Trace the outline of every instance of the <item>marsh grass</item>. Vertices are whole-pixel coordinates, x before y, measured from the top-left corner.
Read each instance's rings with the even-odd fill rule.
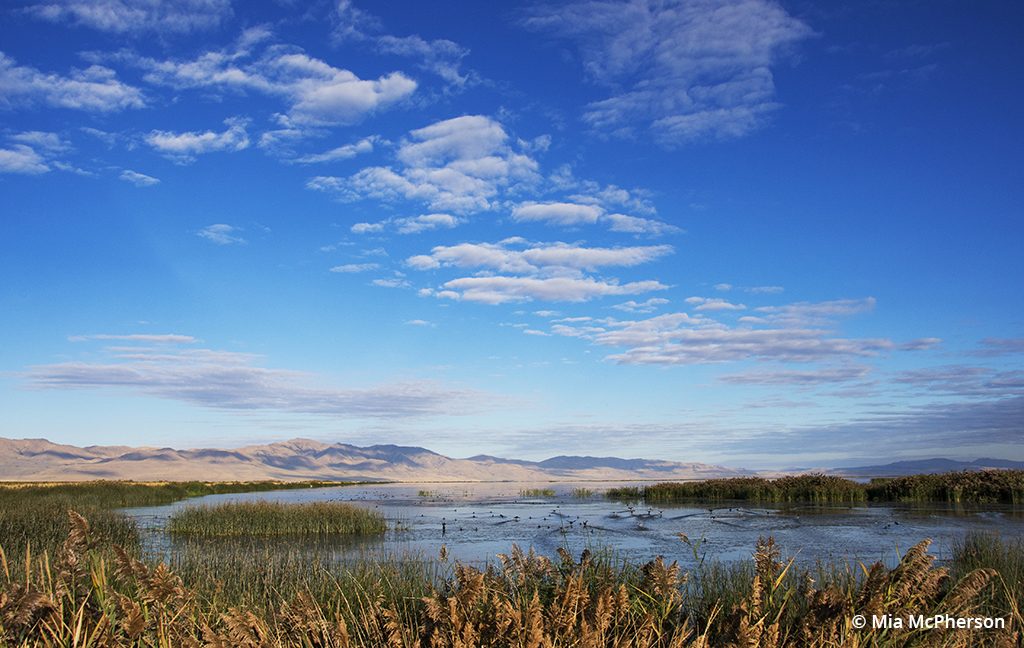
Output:
[[[520,489],[520,497],[527,497],[531,498],[536,497],[553,497],[555,494],[555,490],[551,488],[532,488],[528,489]]]
[[[382,514],[352,504],[336,502],[286,503],[263,501],[248,502],[228,502],[210,506],[194,506],[179,509],[168,519],[167,530],[173,535],[184,535],[204,537],[272,536],[339,536],[384,534],[388,527]]]
[[[212,494],[345,485],[337,482],[165,482],[143,483],[119,481],[96,481],[76,483],[0,483],[0,539],[10,558],[19,562],[27,548],[39,554],[46,550],[52,555],[60,548],[67,536],[67,510],[77,510],[89,518],[95,536],[137,554],[139,547],[139,535],[134,521],[113,510],[120,508],[163,505],[186,498]]]
[[[642,487],[624,487],[609,489],[606,494],[611,499],[629,501],[642,500],[650,504],[660,504],[689,501],[721,501],[730,500],[781,503],[807,502],[821,504],[841,504],[867,502],[934,502],[976,504],[1006,503],[1013,504],[1024,503],[1024,470],[993,470],[989,471],[968,471],[931,475],[918,475],[889,479],[875,479],[866,484],[835,476],[819,474],[788,476],[775,479],[756,477],[731,478],[689,482],[660,483]]]
[[[854,614],[901,616],[945,614],[968,616],[983,613],[1002,577],[991,562],[1020,565],[1020,546],[991,541],[971,554],[971,564],[954,562],[950,568],[935,566],[926,541],[912,547],[893,570],[880,564],[801,572],[769,537],[759,540],[748,563],[727,567],[707,565],[691,575],[659,558],[642,565],[615,562],[586,551],[577,558],[564,549],[553,559],[514,547],[495,564],[483,569],[445,560],[366,562],[332,567],[295,554],[247,555],[243,549],[231,557],[208,553],[205,562],[151,565],[115,550],[113,557],[97,553],[87,521],[71,513],[71,530],[58,555],[29,556],[25,572],[10,571],[0,552],[0,646],[366,646],[462,648],[473,646],[627,646],[645,648],[885,646],[939,645],[953,647],[1020,645],[1020,613],[1007,612],[1005,629],[985,631],[858,630],[850,624]]]
[[[573,488],[571,493],[574,498],[581,499],[589,499],[595,495],[595,491],[591,489],[584,487],[577,487]]]

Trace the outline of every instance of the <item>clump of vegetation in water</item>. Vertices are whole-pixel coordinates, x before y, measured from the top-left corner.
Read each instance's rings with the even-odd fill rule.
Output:
[[[717,479],[689,482],[660,483],[642,487],[625,487],[609,489],[606,497],[618,500],[643,500],[650,504],[663,504],[672,502],[734,500],[779,503],[808,502],[826,504],[866,502],[932,502],[976,504],[1006,503],[1015,504],[1024,503],[1024,470],[992,470],[988,471],[968,471],[929,475],[918,475],[888,479],[875,479],[868,483],[861,483],[835,476],[819,474],[788,476],[775,479],[748,477]]]
[[[167,527],[170,534],[206,537],[256,536],[325,536],[376,535],[384,533],[388,526],[380,513],[351,504],[339,502],[285,503],[262,501],[249,502],[229,502],[211,506],[195,506],[181,509],[170,516]]]
[[[520,490],[520,497],[553,497],[555,494],[555,490],[551,488],[533,488],[529,489],[524,489]]]
[[[572,488],[572,497],[579,499],[588,499],[594,496],[595,493],[596,492],[588,488],[582,487]]]

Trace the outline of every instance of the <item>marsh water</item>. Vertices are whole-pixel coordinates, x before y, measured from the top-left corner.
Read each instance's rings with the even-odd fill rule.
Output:
[[[1024,538],[1024,506],[883,505],[771,506],[725,502],[651,507],[608,500],[602,494],[609,487],[635,484],[584,483],[451,483],[363,485],[206,496],[162,506],[124,509],[143,529],[143,550],[154,557],[168,557],[182,546],[164,531],[168,517],[180,508],[231,501],[269,500],[283,502],[345,501],[383,513],[391,529],[382,537],[313,542],[282,538],[266,541],[317,554],[322,559],[342,561],[355,558],[407,556],[429,558],[437,555],[443,543],[452,559],[479,564],[494,560],[497,553],[507,553],[514,544],[552,557],[563,546],[576,556],[585,549],[612,551],[615,557],[641,563],[660,555],[688,566],[699,560],[735,561],[749,559],[759,536],[773,535],[785,554],[810,567],[817,562],[882,561],[891,566],[907,548],[927,537],[933,540],[931,551],[941,560],[948,557],[953,545],[971,531],[995,533],[1007,538]],[[552,489],[554,495],[526,496],[529,489]],[[573,494],[580,487],[594,492],[583,498]]]

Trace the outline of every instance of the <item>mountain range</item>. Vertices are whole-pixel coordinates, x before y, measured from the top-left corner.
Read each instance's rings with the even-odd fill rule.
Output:
[[[675,480],[741,476],[751,472],[708,464],[608,457],[560,456],[537,462],[480,455],[463,459],[451,458],[420,447],[389,445],[357,446],[340,443],[330,444],[304,439],[230,449],[186,449],[115,446],[79,447],[52,443],[44,439],[0,439],[0,481],[76,481],[100,479],[123,479],[141,481],[184,480],[224,481],[239,480],[376,480],[417,482],[472,481]]]

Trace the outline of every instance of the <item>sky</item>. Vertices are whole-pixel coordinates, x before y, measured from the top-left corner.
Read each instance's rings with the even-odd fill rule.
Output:
[[[757,0],[387,3],[206,0],[13,0],[0,14],[0,435],[82,445],[231,447],[303,437],[330,442],[412,444],[457,457],[486,454],[535,460],[562,454],[657,458],[759,468],[838,466],[935,457],[1024,459],[1024,185],[1022,103],[1024,96],[1024,5],[1013,2],[816,2]]]

